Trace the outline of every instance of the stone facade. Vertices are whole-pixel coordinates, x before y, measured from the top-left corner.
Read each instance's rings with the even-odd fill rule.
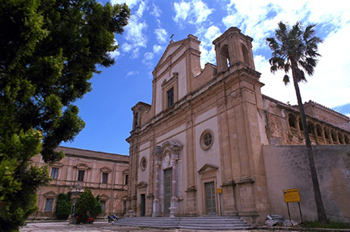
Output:
[[[33,218],[54,218],[57,195],[63,193],[72,192],[72,198],[77,197],[78,193],[85,188],[89,188],[94,196],[99,195],[104,213],[99,216],[104,216],[116,213],[120,215],[124,214],[125,210],[127,195],[127,184],[129,172],[129,157],[127,156],[100,152],[64,147],[58,147],[56,151],[62,151],[66,154],[62,160],[49,166],[49,173],[53,179],[48,186],[39,188],[37,196],[37,201],[38,211],[31,216]],[[40,154],[32,159],[34,165],[45,165]],[[77,185],[81,187],[81,190],[77,189]]]
[[[230,28],[213,42],[216,53],[217,66],[208,63],[201,70],[199,45],[200,41],[192,34],[183,40],[170,43],[153,72],[153,82],[152,105],[140,101],[132,108],[134,121],[130,137],[126,139],[130,145],[130,177],[126,212],[128,216],[168,216],[237,215],[253,223],[262,222],[271,211],[271,206],[262,149],[263,145],[294,145],[303,144],[303,140],[297,108],[280,102],[261,94],[261,88],[264,84],[259,81],[260,73],[255,70],[251,44],[252,38],[242,34],[238,28]],[[349,144],[350,134],[344,125],[349,124],[349,118],[310,101],[306,106],[310,132],[314,133],[313,144]]]

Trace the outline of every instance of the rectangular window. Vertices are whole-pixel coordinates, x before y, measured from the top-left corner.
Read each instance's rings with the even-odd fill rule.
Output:
[[[107,184],[108,180],[108,173],[102,173],[102,182],[103,184]]]
[[[84,181],[84,177],[85,171],[83,170],[79,170],[78,173],[78,179],[76,180],[80,181]]]
[[[47,198],[46,201],[44,212],[52,212],[53,202],[53,198]]]
[[[172,88],[167,91],[168,106],[169,107],[171,107],[174,103],[174,88]]]
[[[59,169],[57,168],[52,168],[51,173],[51,177],[55,180],[59,179],[58,178],[58,173]]]
[[[106,202],[104,201],[100,201],[101,206],[102,210],[102,212],[105,212],[106,204]]]
[[[124,180],[125,185],[128,185],[128,175],[125,175],[125,182]]]

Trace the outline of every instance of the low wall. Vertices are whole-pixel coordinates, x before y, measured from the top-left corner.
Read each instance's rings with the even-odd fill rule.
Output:
[[[306,150],[306,146],[263,146],[263,154],[265,165],[271,211],[271,215],[283,215],[284,219],[288,219],[288,214],[287,205],[284,201],[283,190],[297,188],[299,189],[301,201],[300,202],[302,215],[304,220],[317,220],[317,213],[312,184],[308,163]],[[325,146],[313,146],[313,152],[320,185],[320,190],[328,219],[335,221],[339,221],[350,222],[350,145],[335,145]],[[289,203],[291,219],[300,222],[299,210],[298,203]]]

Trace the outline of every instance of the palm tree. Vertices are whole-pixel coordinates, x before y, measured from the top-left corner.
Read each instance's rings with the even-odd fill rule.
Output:
[[[307,26],[304,31],[300,23],[298,22],[291,28],[282,22],[278,24],[279,28],[275,32],[275,38],[271,37],[266,39],[269,46],[272,51],[272,56],[269,61],[271,67],[270,69],[273,74],[278,70],[284,70],[285,74],[283,80],[286,85],[290,82],[290,77],[288,74],[291,69],[292,73],[292,77],[296,94],[302,121],[302,125],[306,143],[308,160],[310,169],[317,209],[318,221],[322,223],[327,223],[327,218],[322,200],[312,149],[305,114],[298,83],[302,81],[306,81],[304,70],[309,76],[313,75],[317,62],[317,57],[321,55],[317,52],[319,43],[323,41],[318,37],[314,36],[315,32],[314,28],[315,24]]]

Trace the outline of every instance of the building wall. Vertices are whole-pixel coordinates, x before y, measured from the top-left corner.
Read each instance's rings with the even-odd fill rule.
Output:
[[[314,198],[311,178],[305,146],[270,146],[263,146],[263,151],[271,208],[271,214],[283,215],[285,219],[288,219],[288,210],[283,195],[283,190],[298,188],[301,200],[300,204],[303,217],[304,220],[317,220],[316,207]],[[350,145],[329,145],[325,146],[313,146],[313,151],[320,187],[321,194],[326,213],[329,219],[335,221],[343,221],[350,222],[350,205],[349,201],[350,189]],[[289,203],[291,219],[299,222],[301,221],[298,204],[297,202]]]
[[[213,42],[218,65],[208,64],[200,71],[199,42],[196,37],[189,35],[186,39],[170,43],[153,72],[153,92],[151,105],[140,102],[133,107],[134,123],[130,136],[127,140],[130,145],[130,178],[127,203],[127,216],[195,216],[211,214],[218,215],[237,215],[254,224],[264,222],[266,215],[271,213],[269,189],[262,146],[273,145],[297,145],[304,144],[303,133],[297,107],[285,104],[261,94],[263,83],[259,82],[260,74],[255,70],[250,37],[243,35],[238,28],[230,28]],[[339,125],[349,123],[349,118],[310,101],[307,112],[308,129],[313,144],[349,144],[350,132]],[[167,105],[167,91],[171,88],[175,89],[173,105]],[[211,143],[206,145],[207,134],[211,134]],[[315,113],[322,112],[322,117],[315,117]],[[171,176],[168,182],[167,175]]]
[[[49,166],[49,172],[52,177],[53,169],[58,169],[58,174],[57,179],[53,179],[48,186],[41,187],[38,191],[38,197],[37,201],[38,211],[31,216],[34,218],[54,218],[57,195],[61,193],[74,192],[78,184],[82,189],[86,188],[90,189],[95,197],[99,194],[100,200],[105,206],[105,210],[100,217],[114,213],[123,214],[124,202],[127,197],[127,185],[125,182],[128,174],[129,162],[129,157],[121,155],[84,150],[64,147],[58,147],[57,150],[65,152],[65,157],[60,161]],[[33,165],[45,165],[40,155],[33,158]],[[78,181],[78,176],[79,170],[84,172],[84,177],[83,181]],[[103,183],[102,179],[103,173],[107,173],[107,183]],[[48,199],[53,199],[52,207],[48,207],[49,201]]]

